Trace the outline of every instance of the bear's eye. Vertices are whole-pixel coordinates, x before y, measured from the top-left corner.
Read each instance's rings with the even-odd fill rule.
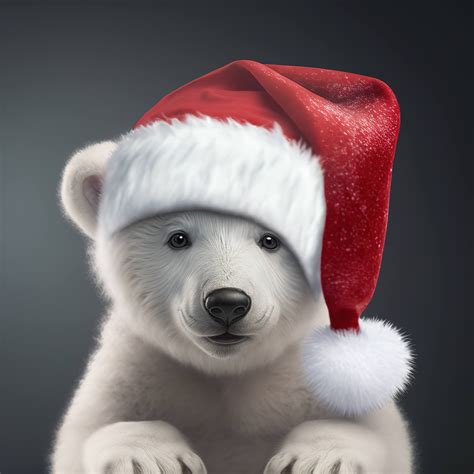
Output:
[[[280,242],[278,238],[271,234],[266,233],[262,236],[258,243],[261,247],[265,249],[270,251],[274,251],[278,249],[280,245]]]
[[[191,244],[189,237],[183,232],[176,232],[171,235],[171,236],[168,241],[168,245],[173,249],[181,249],[189,247]]]

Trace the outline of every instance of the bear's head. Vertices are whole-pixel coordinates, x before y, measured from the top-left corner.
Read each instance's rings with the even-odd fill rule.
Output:
[[[316,326],[327,323],[327,313],[322,299],[315,296],[292,249],[292,245],[272,229],[240,216],[206,210],[186,210],[159,214],[134,222],[107,238],[97,231],[97,215],[101,198],[101,189],[107,162],[117,146],[112,142],[104,142],[87,148],[75,154],[65,169],[61,189],[61,199],[66,213],[91,240],[90,252],[92,265],[105,294],[111,300],[113,317],[122,318],[133,332],[184,364],[190,364],[209,373],[234,373],[266,365],[300,342]]]
[[[89,147],[75,155],[65,171],[61,195],[66,212],[84,232],[94,239],[92,255],[96,272],[114,306],[113,314],[126,320],[132,330],[181,361],[215,373],[229,373],[263,365],[281,355],[316,326],[331,322],[307,335],[302,364],[315,397],[339,414],[358,414],[383,405],[405,387],[410,371],[411,354],[403,336],[386,322],[359,319],[374,294],[382,257],[387,220],[392,167],[400,121],[397,99],[388,86],[377,79],[330,70],[262,64],[245,60],[233,62],[193,81],[165,96],[141,117],[132,130],[115,143],[107,142]]]

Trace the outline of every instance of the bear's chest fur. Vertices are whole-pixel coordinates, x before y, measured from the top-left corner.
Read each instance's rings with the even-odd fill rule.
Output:
[[[101,365],[103,377],[100,382],[107,391],[113,390],[113,398],[118,405],[113,412],[121,412],[125,421],[139,421],[160,420],[168,423],[179,430],[205,462],[209,472],[243,473],[262,472],[266,463],[288,433],[302,422],[320,417],[321,411],[308,393],[301,371],[301,362],[298,350],[288,350],[278,361],[263,368],[232,375],[210,375],[185,365],[164,354],[158,349],[133,338],[130,333],[123,331],[120,339],[114,338],[114,344],[110,343],[110,338],[105,341],[97,360]],[[235,471],[229,470],[229,466],[235,466]]]
[[[274,435],[280,433],[286,433],[291,426],[295,426],[314,414],[315,407],[298,370],[290,370],[287,363],[273,368],[235,376],[209,376],[164,360],[159,368],[155,366],[153,373],[141,378],[141,389],[140,400],[136,399],[137,409],[143,417],[168,421],[184,432],[205,435],[206,431],[214,433],[218,438],[220,431],[246,437]]]
[[[209,376],[181,367],[166,367],[165,363],[143,389],[140,403],[137,407],[140,413],[139,419],[158,419],[168,422],[180,430],[207,465],[209,472],[229,472],[229,466],[235,466],[235,472],[262,472],[265,464],[289,431],[302,422],[316,417],[316,409],[296,369],[291,371],[287,364],[275,367],[270,370],[230,377]]]
[[[298,361],[289,356],[273,367],[233,376],[210,376],[184,366],[166,357],[158,357],[143,358],[129,370],[122,373],[129,406],[133,406],[130,420],[160,420],[170,423],[183,433],[198,453],[211,462],[229,466],[229,456],[234,456],[242,462],[247,458],[267,460],[270,453],[290,430],[302,422],[316,417],[318,411],[307,390],[300,372]],[[245,451],[245,457],[236,451],[236,446]]]

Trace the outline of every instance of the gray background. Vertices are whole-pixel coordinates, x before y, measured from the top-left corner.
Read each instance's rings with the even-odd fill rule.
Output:
[[[261,2],[257,5],[191,2],[101,2],[79,4],[52,2],[30,3],[0,3],[0,116],[1,198],[0,441],[0,472],[5,473],[42,473],[53,432],[86,362],[103,308],[95,290],[86,264],[84,239],[61,217],[55,193],[65,159],[78,147],[123,133],[157,100],[177,86],[235,59],[254,59],[264,62],[325,67],[376,76],[388,82],[397,94],[402,109],[402,126],[394,172],[390,220],[385,254],[377,292],[366,314],[389,318],[410,335],[417,352],[417,376],[402,404],[412,424],[419,453],[420,472],[432,473],[472,472],[472,408],[468,364],[472,311],[464,296],[473,277],[466,270],[472,201],[468,188],[473,174],[468,110],[472,98],[467,91],[472,83],[468,32],[472,16],[465,2],[451,2],[443,9],[431,3],[402,6],[390,1],[383,5],[356,2],[336,3]]]

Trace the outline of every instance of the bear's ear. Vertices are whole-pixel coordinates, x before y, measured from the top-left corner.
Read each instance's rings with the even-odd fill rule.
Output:
[[[60,198],[65,215],[84,233],[93,240],[95,236],[97,224],[97,213],[100,199],[102,184],[107,162],[116,147],[116,143],[109,141],[105,141],[87,147],[77,152],[71,157],[64,170],[60,187]]]

